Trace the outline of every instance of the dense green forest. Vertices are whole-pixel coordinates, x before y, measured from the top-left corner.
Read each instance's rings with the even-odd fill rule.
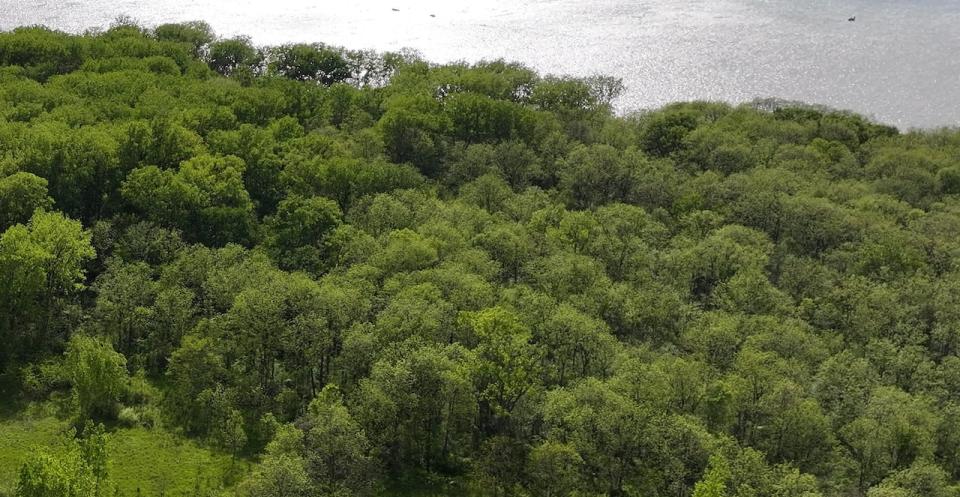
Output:
[[[30,497],[199,496],[278,497],[408,495],[678,497],[951,497],[960,491],[960,131],[902,132],[855,115],[822,108],[685,103],[619,117],[610,108],[622,85],[611,77],[552,77],[506,61],[436,65],[412,53],[374,53],[313,43],[258,48],[245,38],[218,39],[203,22],[144,27],[121,19],[110,28],[74,36],[33,26],[0,33],[0,480],[0,495]]]

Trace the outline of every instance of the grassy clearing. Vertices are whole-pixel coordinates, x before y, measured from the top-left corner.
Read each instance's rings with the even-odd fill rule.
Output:
[[[109,471],[111,479],[119,488],[124,496],[202,497],[216,495],[230,486],[249,469],[249,462],[242,460],[233,461],[230,456],[210,451],[190,441],[160,430],[151,430],[143,428],[119,428],[108,435]],[[12,494],[20,466],[36,448],[54,446],[63,432],[69,429],[69,423],[51,416],[37,417],[23,415],[0,420],[0,495]]]
[[[36,447],[52,446],[56,443],[61,433],[68,428],[68,423],[50,417],[37,419],[8,418],[0,421],[0,496],[5,492],[12,494],[20,466]]]
[[[108,440],[110,455],[109,471],[113,480],[126,496],[136,496],[138,489],[142,495],[160,495],[174,497],[216,495],[222,489],[231,485],[248,470],[249,463],[242,460],[233,461],[231,456],[212,452],[189,441],[160,430],[150,430],[142,428],[120,429],[111,434]]]

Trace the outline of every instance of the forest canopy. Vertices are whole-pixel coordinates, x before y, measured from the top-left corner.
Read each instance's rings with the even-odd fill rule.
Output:
[[[623,116],[610,107],[623,86],[613,77],[551,77],[503,60],[437,65],[414,54],[355,51],[318,43],[260,47],[245,37],[221,38],[202,21],[146,27],[123,21],[78,36],[33,26],[0,33],[0,392],[2,420],[55,417],[70,426],[56,444],[29,451],[0,483],[0,496],[164,496],[158,479],[129,482],[110,442],[133,428],[182,439],[238,462],[227,476],[197,482],[188,495],[283,496],[435,495],[669,497],[946,497],[960,495],[960,131],[950,129],[903,132],[853,114],[816,107],[689,102]]]

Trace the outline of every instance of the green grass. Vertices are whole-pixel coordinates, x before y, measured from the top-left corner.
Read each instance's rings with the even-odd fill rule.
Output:
[[[36,447],[52,446],[57,442],[60,433],[69,427],[68,423],[49,417],[37,419],[23,419],[10,417],[0,421],[0,496],[5,492],[11,494],[16,481],[20,466]]]
[[[118,486],[125,497],[136,497],[138,489],[143,497],[154,496],[176,497],[211,496],[230,486],[249,470],[250,463],[239,459],[233,462],[231,456],[207,450],[193,442],[160,430],[140,428],[119,428],[108,434],[108,469],[112,482]],[[54,446],[64,431],[69,429],[69,423],[50,416],[20,414],[0,420],[0,495],[12,494],[20,466],[36,448]]]
[[[250,463],[239,459],[235,461],[228,455],[212,452],[190,441],[159,430],[150,430],[142,428],[119,429],[109,435],[108,448],[110,456],[109,471],[112,479],[126,496],[136,496],[138,487],[143,495],[162,495],[171,497],[193,496],[199,487],[201,495],[216,494],[218,490],[230,485],[240,476],[247,472]]]

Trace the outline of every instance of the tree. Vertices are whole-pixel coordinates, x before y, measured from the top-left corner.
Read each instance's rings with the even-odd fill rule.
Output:
[[[368,377],[361,380],[357,401],[357,413],[371,441],[381,448],[384,461],[389,469],[396,474],[419,468],[431,471],[449,471],[457,468],[470,452],[473,423],[472,417],[477,411],[477,400],[473,382],[471,356],[463,347],[456,345],[430,345],[420,346],[403,344],[398,351],[399,358],[384,357],[374,364]],[[408,341],[416,343],[417,338]]]
[[[544,407],[544,419],[549,439],[569,443],[583,459],[584,467],[583,474],[588,475],[588,488],[596,493],[607,492],[614,495],[623,495],[626,487],[643,487],[639,469],[646,442],[647,417],[641,408],[596,379],[587,379],[572,387],[552,390],[547,395]]]
[[[907,467],[916,460],[930,457],[933,450],[933,433],[938,420],[921,399],[916,399],[904,392],[892,387],[877,387],[873,392],[863,415],[841,428],[839,432],[841,441],[857,465],[857,483],[860,491],[864,491],[884,478],[890,471]]]
[[[715,290],[739,275],[749,275],[751,271],[756,276],[763,270],[773,246],[764,234],[738,225],[728,225],[717,230],[696,245],[677,254],[676,262],[679,266],[675,270],[689,280],[689,290],[694,297],[702,301],[708,301]],[[769,305],[777,300],[775,289],[764,304]]]
[[[595,235],[591,237],[589,250],[590,254],[603,261],[611,278],[617,280],[633,280],[640,277],[638,273],[649,267],[648,257],[650,252],[667,238],[667,228],[653,218],[643,209],[635,206],[617,203],[605,205],[596,210],[597,229]]]
[[[844,424],[851,421],[864,409],[870,398],[871,393],[878,382],[879,378],[874,368],[865,359],[856,357],[848,351],[843,351],[820,364],[813,390],[814,394],[823,408],[834,417],[834,422]]]
[[[496,212],[502,209],[505,203],[513,194],[509,185],[500,176],[493,174],[485,174],[468,183],[463,184],[460,191],[461,198],[465,201],[475,205],[489,212]]]
[[[315,494],[315,488],[306,471],[304,459],[298,453],[269,453],[258,467],[253,471],[252,475],[238,485],[237,493],[244,497],[308,497]]]
[[[612,104],[623,92],[626,89],[622,79],[603,75],[595,75],[585,79],[590,88],[591,94],[599,105],[608,106]]]
[[[272,69],[282,76],[299,81],[313,81],[328,86],[341,82],[351,77],[351,71],[348,63],[341,54],[330,48],[317,44],[294,44],[277,47],[272,55],[274,59],[270,64]]]
[[[266,243],[271,247],[280,266],[286,269],[302,269],[317,272],[327,263],[324,259],[324,247],[328,237],[342,222],[342,215],[339,207],[334,201],[321,197],[304,198],[297,196],[292,196],[280,202],[276,213],[269,223],[270,234]]]
[[[246,401],[268,410],[272,403],[268,398],[280,396],[283,384],[294,389],[289,393],[297,395],[292,411],[284,413],[291,417],[299,411],[299,400],[307,398],[318,388],[317,381],[322,379],[323,358],[337,346],[324,316],[319,285],[302,274],[289,274],[269,269],[261,275],[261,282],[241,289],[235,296],[232,304],[214,330],[214,336],[228,338],[224,350],[234,358],[231,368],[242,376],[234,381],[245,386],[239,393],[252,396]]]
[[[158,291],[157,285],[151,278],[149,265],[143,263],[133,264],[125,264],[112,262],[107,271],[98,278],[94,286],[97,293],[97,303],[94,310],[98,327],[102,333],[108,337],[119,352],[139,365],[145,364],[144,356],[150,352],[146,347],[150,330],[150,324],[156,317],[152,307]]]
[[[241,414],[238,410],[229,407],[225,416],[220,420],[214,424],[210,438],[216,445],[228,451],[231,455],[234,462],[237,456],[248,440],[244,427],[244,421]]]
[[[580,472],[583,460],[573,447],[567,444],[547,441],[532,450],[529,456],[527,466],[532,483],[532,489],[544,497],[553,497],[570,495],[578,491],[581,484],[581,477]]]
[[[404,271],[413,271],[427,268],[435,264],[438,259],[437,249],[427,238],[409,229],[394,230],[388,235],[386,245],[376,254],[372,258],[371,263],[388,274]]]
[[[68,73],[80,67],[85,57],[85,44],[79,39],[70,37],[60,32],[37,26],[38,27],[19,27],[0,38],[0,64],[25,67],[27,76],[39,81],[44,81],[52,75]]]
[[[641,147],[649,154],[659,156],[666,156],[680,150],[683,145],[683,139],[698,125],[696,116],[693,112],[680,108],[656,113],[648,118],[641,133],[640,141]]]
[[[534,257],[533,240],[523,225],[515,223],[490,223],[476,238],[475,243],[489,254],[491,258],[498,262],[501,268],[501,278],[505,281],[517,281],[521,279],[523,265]]]
[[[57,339],[62,339],[70,325],[63,316],[83,286],[84,264],[95,255],[90,243],[90,234],[82,228],[81,224],[58,213],[36,211],[27,225],[16,225],[6,230],[0,237],[0,279],[5,283],[0,286],[0,335],[10,345],[3,348],[8,353],[0,354],[0,358],[5,362],[21,354],[39,354],[49,349]]]
[[[545,383],[549,385],[555,384],[563,386],[574,380],[591,376],[604,377],[612,370],[611,360],[616,350],[615,340],[604,323],[581,313],[567,304],[561,304],[547,321],[534,328],[534,338],[547,365]]]
[[[919,460],[908,468],[897,472],[886,478],[878,485],[870,489],[867,493],[867,497],[879,497],[898,496],[902,495],[906,497],[947,497],[956,491],[949,485],[946,473],[938,466],[928,461]]]
[[[522,129],[524,117],[522,112],[523,108],[515,104],[471,93],[460,92],[447,96],[444,101],[444,112],[448,115],[452,125],[452,134],[456,139],[471,143],[506,140],[518,134],[524,134]]]
[[[208,23],[201,21],[189,21],[187,22],[162,24],[156,27],[153,31],[156,38],[161,41],[171,41],[191,45],[193,56],[198,57],[202,54],[203,48],[213,42],[215,38],[215,34]]]
[[[0,232],[16,224],[27,223],[36,210],[48,210],[53,206],[53,201],[47,194],[47,180],[26,172],[18,172],[0,179]]]
[[[77,409],[78,420],[97,419],[111,419],[116,415],[119,403],[127,389],[126,359],[108,345],[97,339],[77,334],[72,337],[65,352],[64,365],[66,376],[72,387],[72,397]]]
[[[382,135],[387,156],[395,163],[411,163],[419,169],[422,174],[433,178],[443,171],[437,170],[445,153],[446,147],[445,135],[451,126],[449,118],[443,114],[439,104],[428,96],[399,96],[386,103],[387,109],[377,125]]]
[[[725,497],[729,495],[728,490],[728,482],[731,477],[727,460],[721,455],[715,455],[710,458],[710,465],[702,480],[697,483],[693,491],[693,497]]]
[[[818,255],[835,248],[845,242],[857,240],[859,231],[849,213],[842,208],[826,199],[803,196],[785,198],[784,207],[784,219],[781,232],[786,244],[798,254]]]
[[[96,481],[90,469],[83,460],[78,450],[74,447],[69,446],[55,452],[47,450],[41,451],[33,456],[21,466],[15,492],[15,497],[75,497],[101,495],[96,493]]]
[[[251,43],[250,38],[240,37],[221,40],[211,43],[207,57],[208,63],[211,69],[224,76],[238,75],[243,76],[253,76],[261,63],[261,56]]]
[[[253,205],[243,183],[245,165],[241,159],[231,156],[223,157],[199,156],[182,163],[178,171],[162,170],[153,166],[135,169],[127,178],[122,187],[122,195],[136,209],[148,215],[150,219],[162,225],[180,228],[183,232],[192,234],[192,239],[214,245],[223,245],[229,242],[249,242],[253,235]]]
[[[485,440],[478,454],[478,459],[475,465],[476,480],[492,495],[496,497],[511,495],[516,492],[522,481],[524,468],[523,464],[527,457],[528,448],[515,439],[509,436],[497,435]]]
[[[376,474],[370,454],[370,446],[363,430],[344,405],[338,389],[332,385],[327,385],[310,404],[307,413],[300,423],[303,434],[304,454],[308,473],[321,491],[335,495],[345,493],[352,495],[365,495],[371,493]]]
[[[584,146],[574,149],[560,165],[560,188],[565,194],[571,207],[581,209],[593,207],[615,202],[627,202],[631,200],[635,186],[638,182],[637,172],[646,159],[634,151],[621,152],[607,145],[593,145],[589,147]]]
[[[531,345],[532,334],[513,313],[503,308],[495,307],[464,315],[477,337],[478,345],[475,350],[477,361],[477,375],[479,394],[481,401],[481,415],[488,418],[485,422],[492,422],[509,419],[511,413],[520,401],[535,385],[535,377],[538,372],[539,352]]]
[[[82,460],[89,468],[94,481],[94,496],[104,495],[109,490],[108,465],[109,456],[104,425],[100,424],[94,425],[92,421],[87,420],[78,443]]]
[[[67,434],[54,448],[41,448],[33,454],[21,465],[14,495],[18,497],[77,497],[84,496],[99,497],[107,495],[110,490],[110,482],[107,472],[108,455],[103,424],[95,425],[88,420],[80,437],[74,438],[72,433]]]

